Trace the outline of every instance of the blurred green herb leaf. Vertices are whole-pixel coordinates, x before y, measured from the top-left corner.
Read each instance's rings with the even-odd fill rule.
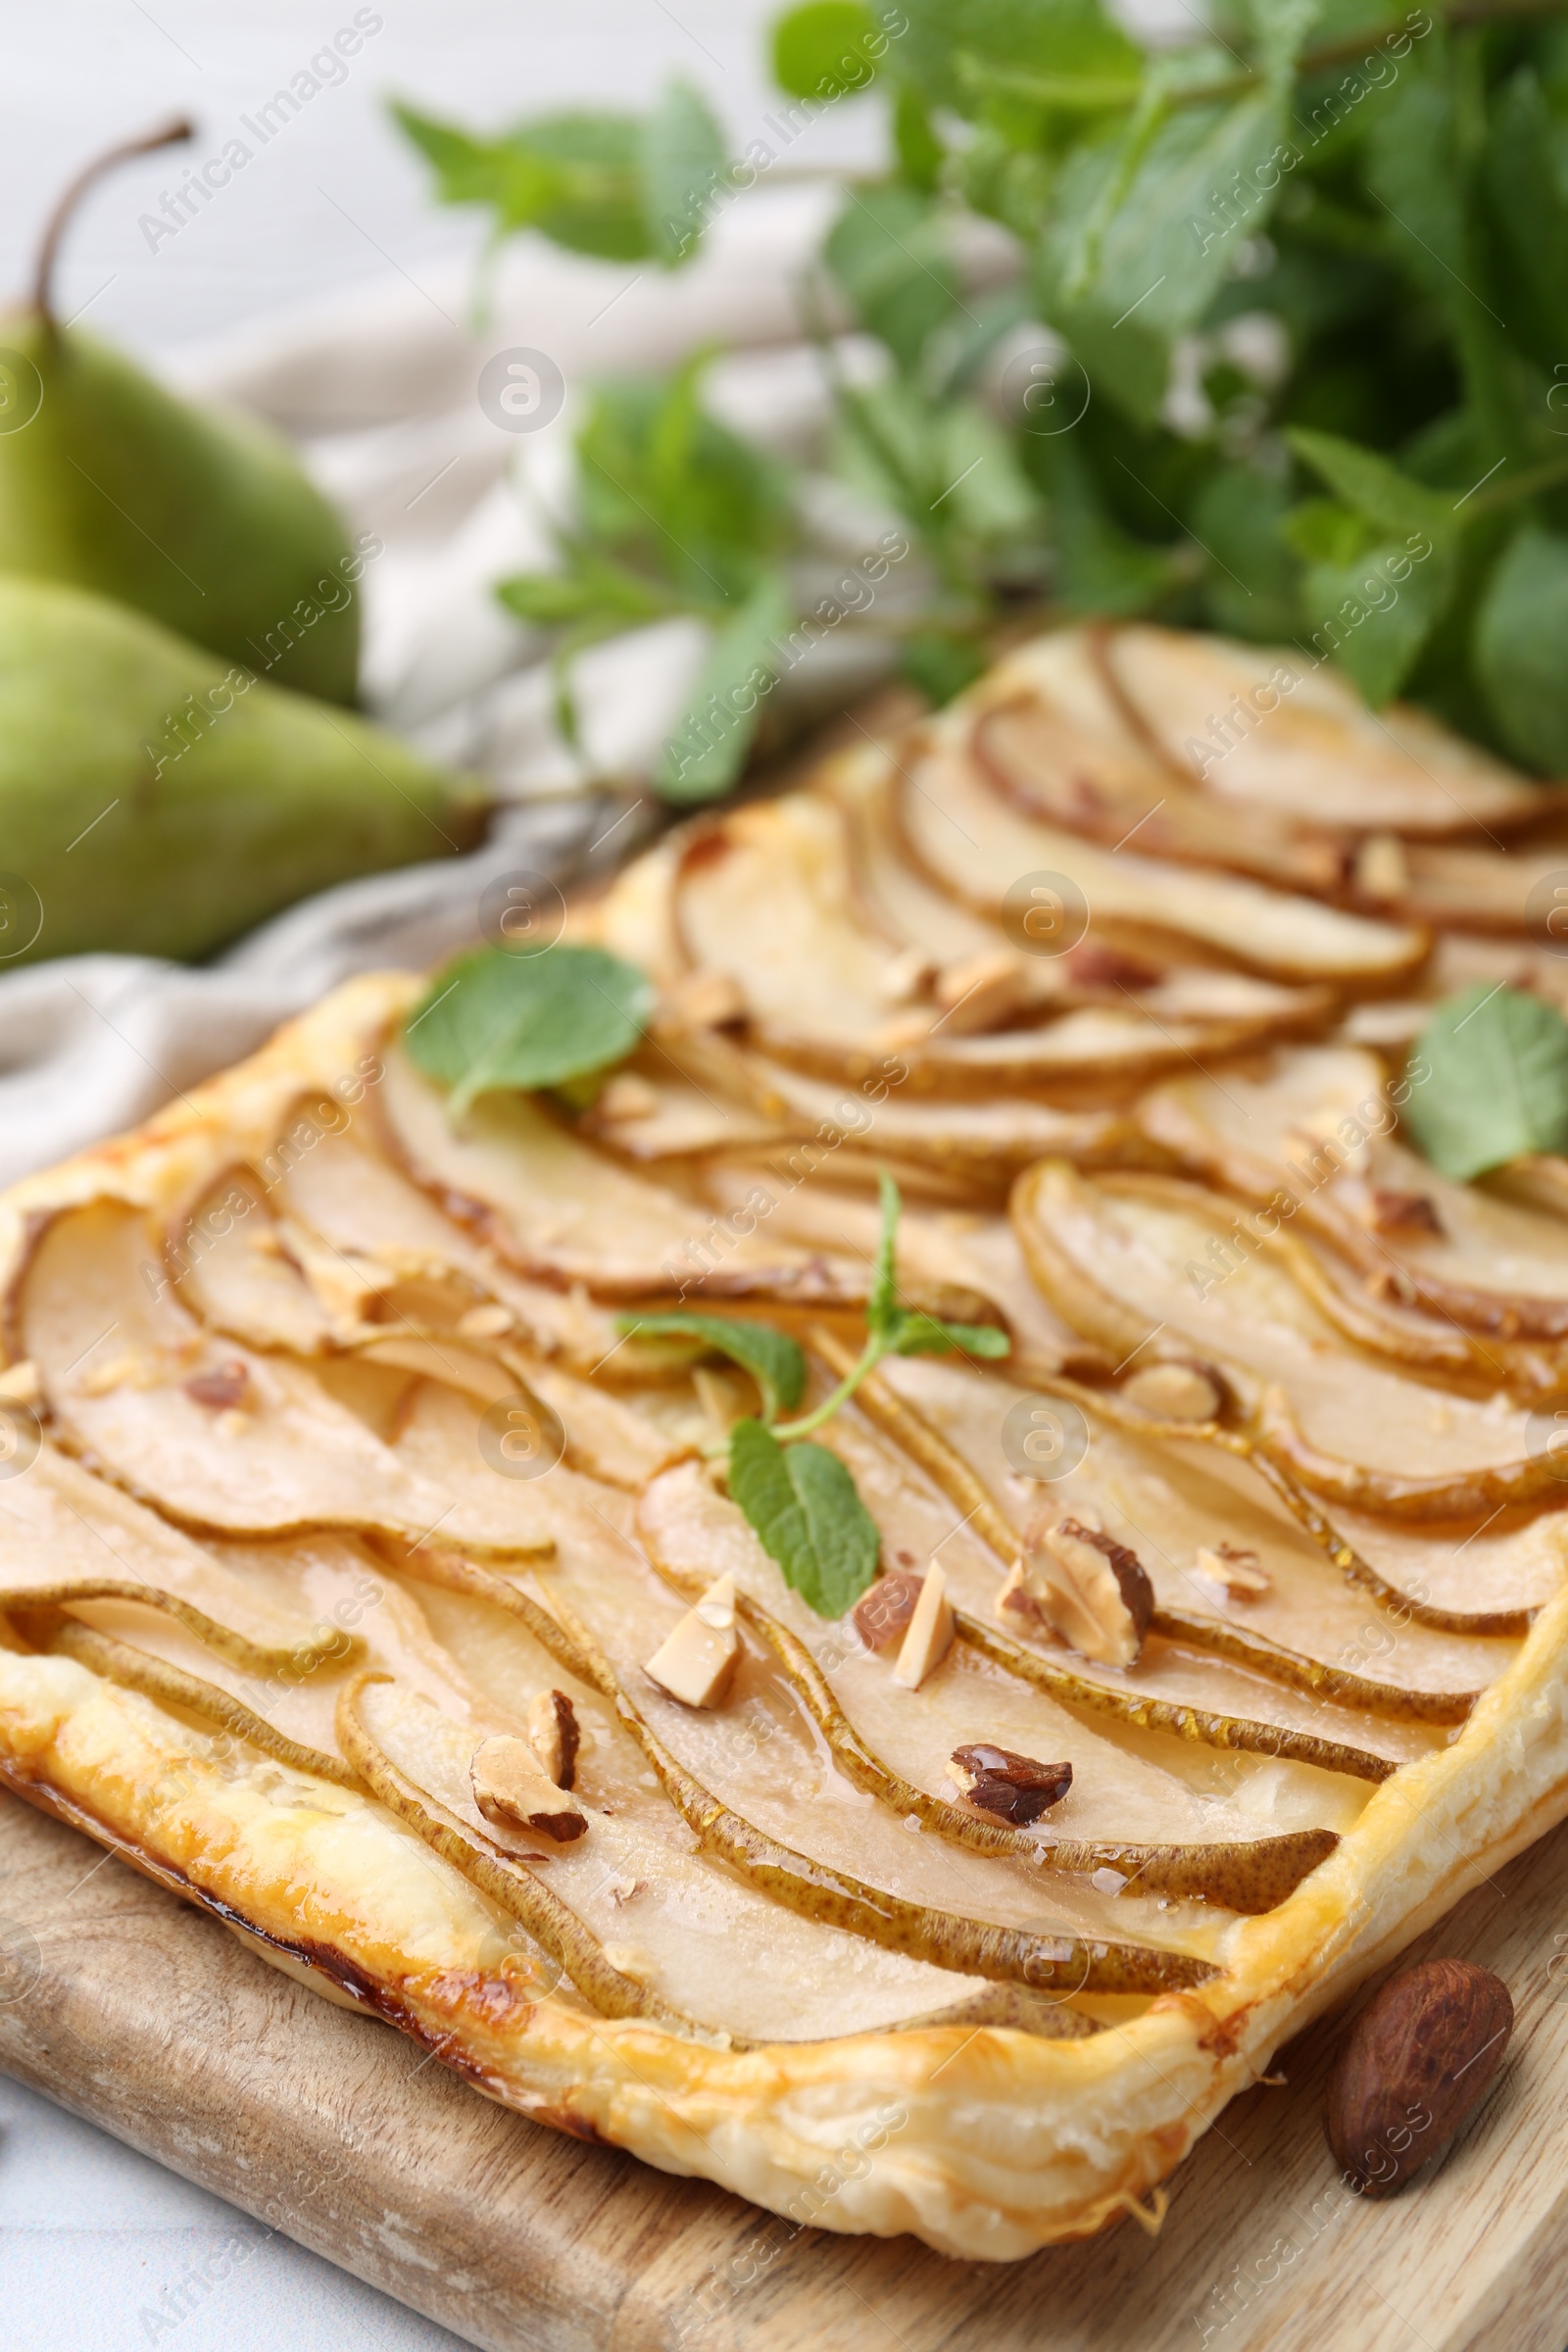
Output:
[[[856,4],[856,0],[807,0],[807,4],[790,10],[774,24],[771,39],[772,75],[780,87],[795,97],[833,100],[864,90],[873,78],[876,54],[887,47],[887,34],[869,8]]]
[[[1412,1081],[1401,1118],[1418,1149],[1445,1176],[1469,1181],[1527,1152],[1559,1152],[1568,1148],[1568,1020],[1541,999],[1514,989],[1482,983],[1439,1005],[1415,1044],[1408,1075]]]
[[[466,953],[441,968],[404,1025],[403,1042],[416,1064],[449,1090],[449,1116],[458,1120],[479,1094],[498,1089],[537,1090],[554,1087],[611,1066],[633,1051],[651,1014],[655,994],[641,970],[596,947],[560,944],[528,956],[490,946]]]

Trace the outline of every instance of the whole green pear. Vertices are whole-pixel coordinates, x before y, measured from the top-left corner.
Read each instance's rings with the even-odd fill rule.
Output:
[[[343,574],[351,553],[342,522],[303,473],[284,441],[251,420],[180,400],[112,347],[33,307],[0,318],[0,571],[75,585],[139,610],[193,642],[293,689],[349,705],[356,698],[361,594]]]
[[[29,959],[103,949],[197,959],[304,896],[357,875],[448,855],[476,840],[487,807],[479,784],[445,773],[365,719],[259,679],[124,607],[72,586],[0,575],[0,971]]]

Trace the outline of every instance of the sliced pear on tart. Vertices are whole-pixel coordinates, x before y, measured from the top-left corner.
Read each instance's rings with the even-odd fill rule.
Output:
[[[1229,1078],[1223,1089],[1201,1078],[1173,1082],[1149,1096],[1140,1114],[1148,1135],[1207,1180],[1254,1200],[1285,1194],[1301,1225],[1322,1236],[1375,1291],[1496,1342],[1555,1342],[1568,1339],[1568,1221],[1494,1189],[1453,1182],[1400,1143],[1382,1069],[1371,1054],[1353,1048],[1326,1046],[1293,1050],[1259,1078]]]

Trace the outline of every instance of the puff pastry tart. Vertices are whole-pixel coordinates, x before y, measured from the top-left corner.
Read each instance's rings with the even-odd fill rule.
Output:
[[[0,1205],[5,1312],[0,1409],[0,1769],[7,1783],[218,1917],[302,1982],[398,2027],[517,2112],[818,2224],[1002,2261],[1161,2205],[1160,2181],[1282,2040],[1568,1810],[1562,1492],[1534,1419],[1568,1386],[1568,1238],[1548,1161],[1512,1189],[1447,1184],[1408,1151],[1371,1012],[1394,1038],[1447,957],[1524,928],[1496,844],[1543,821],[1540,792],[1410,715],[1374,730],[1341,690],[1302,680],[1208,777],[1186,754],[1190,712],[1262,691],[1273,658],[1137,629],[1027,647],[913,739],[835,765],[806,790],[672,835],[572,920],[566,953],[612,953],[647,976],[642,1042],[597,1090],[483,1086],[459,1107],[418,1049],[422,979],[358,980],[141,1130],[14,1189]],[[1449,922],[1470,872],[1475,931]]]

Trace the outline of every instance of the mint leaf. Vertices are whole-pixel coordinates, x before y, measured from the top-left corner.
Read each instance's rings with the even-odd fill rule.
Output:
[[[1336,662],[1346,670],[1369,706],[1375,709],[1392,699],[1411,673],[1446,608],[1452,580],[1451,565],[1436,551],[1417,564],[1405,542],[1383,541],[1346,564],[1315,564],[1306,570],[1301,583],[1301,611],[1307,630],[1320,642],[1331,643]]]
[[[1043,318],[1064,334],[1093,380],[1136,419],[1152,423],[1167,389],[1172,346],[1196,326],[1228,275],[1239,247],[1272,210],[1278,166],[1273,160],[1286,141],[1285,110],[1279,98],[1266,92],[1226,105],[1192,106],[1170,115],[1152,133],[1135,120],[1118,134],[1075,148],[1062,167],[1048,231],[1037,252],[1036,284]],[[1099,230],[1088,247],[1084,232],[1092,221]]]
[[[1465,1182],[1531,1152],[1558,1152],[1568,1149],[1568,1021],[1544,1001],[1517,990],[1480,984],[1440,1005],[1416,1042],[1409,1070],[1411,1090],[1402,1114],[1405,1127],[1426,1158],[1444,1174]],[[1417,1078],[1423,1064],[1431,1075]]]
[[[434,121],[404,105],[393,105],[394,119],[436,170],[441,199],[452,204],[482,203],[495,210],[500,234],[533,227],[566,248],[608,260],[639,260],[652,251],[644,215],[640,146],[642,127],[632,117],[572,113],[540,118],[487,141]]]
[[[825,1448],[807,1442],[782,1447],[770,1430],[756,1420],[744,1419],[730,1433],[729,1492],[788,1583],[819,1616],[841,1618],[875,1579],[881,1539],[845,1464]]]
[[[764,1324],[683,1310],[645,1314],[627,1314],[617,1317],[617,1327],[624,1332],[650,1336],[688,1337],[724,1355],[753,1375],[762,1393],[767,1422],[798,1405],[805,1387],[806,1365],[803,1351],[792,1338]]]
[[[528,956],[487,946],[460,956],[439,970],[404,1027],[404,1043],[416,1065],[451,1090],[450,1115],[459,1118],[478,1094],[500,1088],[531,1090],[555,1086],[620,1061],[635,1048],[653,1008],[654,991],[640,970],[596,947],[558,945]]]
[[[672,83],[642,129],[640,147],[645,220],[653,252],[666,268],[676,268],[696,254],[713,197],[725,174],[726,155],[722,132],[705,100],[686,83]]]
[[[863,325],[882,339],[906,372],[915,366],[928,336],[948,318],[956,304],[956,278],[948,251],[948,228],[931,200],[907,185],[892,184],[852,193],[825,242],[824,257]]]
[[[1478,672],[1502,735],[1518,754],[1551,775],[1568,772],[1568,540],[1531,524],[1517,534],[1491,577],[1478,617],[1475,652]]]
[[[900,70],[911,75],[932,105],[969,114],[982,110],[981,75],[990,71],[1065,82],[1087,80],[1136,89],[1143,63],[1142,52],[1096,0],[903,0],[902,12],[909,23],[899,48]]]
[[[1325,480],[1341,501],[1375,526],[1380,538],[1427,533],[1437,548],[1450,544],[1460,533],[1451,496],[1432,490],[1408,476],[1382,456],[1341,436],[1307,428],[1290,428],[1286,436],[1297,455]]]
[[[783,576],[769,571],[717,632],[692,692],[687,710],[662,747],[654,775],[655,788],[666,799],[684,805],[709,800],[725,792],[744,767],[766,698],[780,670],[782,656],[780,641],[788,639],[797,614]]]
[[[871,44],[879,39],[884,51],[888,42],[871,11],[855,0],[808,0],[808,4],[792,9],[775,23],[772,35],[772,71],[776,83],[793,97],[834,100],[868,87],[874,72]]]

